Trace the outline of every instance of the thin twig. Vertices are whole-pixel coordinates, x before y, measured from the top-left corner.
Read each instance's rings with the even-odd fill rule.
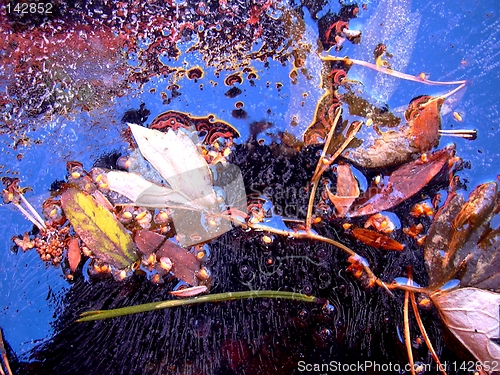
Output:
[[[21,200],[26,206],[28,209],[37,220],[42,227],[45,228],[45,224],[43,219],[34,208],[26,199],[22,193],[20,193],[19,196]]]
[[[4,365],[7,372],[7,374],[4,373],[2,366],[0,366],[0,370],[2,375],[12,375],[12,371],[11,371],[6,351],[4,344],[3,333],[2,335],[2,331],[0,328],[0,350],[2,358],[2,361]]]
[[[314,201],[315,196],[317,188],[317,183],[321,174],[317,175],[321,169],[321,164],[329,161],[326,158],[326,153],[328,149],[333,138],[334,133],[342,112],[341,108],[339,106],[335,111],[335,118],[331,126],[331,128],[324,146],[320,157],[317,163],[316,168],[311,181],[311,190],[309,198],[308,208],[306,218],[306,227],[309,231],[311,227],[311,219]]]
[[[445,100],[454,94],[459,91],[467,85],[464,83],[463,83],[459,85],[459,86],[445,94],[434,97],[425,103],[420,105],[421,108],[425,107],[431,103],[438,100]]]
[[[410,291],[410,296],[412,307],[416,320],[425,342],[430,352],[433,359],[438,367],[440,371],[443,375],[447,375],[447,374],[438,357],[428,336],[420,316],[414,293]]]
[[[431,85],[447,85],[464,84],[468,82],[464,80],[458,81],[434,81],[423,78],[419,76],[415,76],[393,70],[382,66],[378,66],[374,64],[360,60],[352,59],[346,57],[324,56],[320,56],[321,59],[325,61],[344,61],[346,65],[352,65],[354,64],[366,67],[385,74],[399,78],[407,80],[426,84]]]
[[[332,156],[326,158],[326,150],[328,149],[329,143],[325,143],[322,155],[319,160],[317,165],[316,170],[311,180],[312,187],[311,188],[311,192],[309,200],[308,209],[306,219],[306,228],[309,230],[311,226],[311,219],[314,200],[319,179],[322,175],[333,163],[345,149],[354,138],[357,133],[363,124],[363,122],[358,122],[353,129],[352,128],[346,136],[344,141],[338,148]],[[340,113],[338,113],[335,121],[338,122],[338,118],[340,117]],[[330,132],[333,133],[333,130]]]
[[[14,204],[29,221],[30,221],[42,231],[46,229],[46,228],[42,221],[42,223],[38,222],[38,220],[34,217],[32,216],[30,212],[29,212],[20,205],[21,204],[15,203]]]
[[[408,357],[412,375],[416,375],[412,350],[410,331],[409,320],[409,299],[410,291],[405,291],[404,308],[403,307],[404,319],[404,331],[405,341]],[[412,283],[412,279],[411,268],[409,268],[408,275],[408,284],[411,285]]]
[[[477,130],[458,129],[448,130],[439,129],[438,132],[440,136],[444,136],[457,137],[462,138],[468,140],[473,140],[477,139]]]
[[[356,256],[362,259],[356,252],[339,242],[329,238],[310,232],[303,231],[301,232],[297,232],[279,229],[259,223],[248,223],[246,227],[256,230],[265,231],[286,237],[298,239],[303,239],[314,240],[330,244],[342,250],[351,256]],[[435,292],[435,289],[431,289],[414,285],[406,285],[393,282],[390,284],[385,283],[376,276],[370,268],[367,262],[361,262],[362,267],[367,274],[369,278],[373,279],[377,285],[384,288],[392,295],[391,290],[401,290],[419,293],[425,293],[430,294]]]
[[[278,229],[258,223],[256,224],[248,224],[248,227],[255,230],[260,230],[296,239],[306,239],[320,241],[337,247],[351,256],[355,256],[361,259],[364,259],[348,247],[332,239],[310,232],[296,232]],[[391,284],[391,286],[387,285],[374,274],[366,261],[361,261],[360,263],[369,278],[375,282],[378,286],[382,287],[388,291],[388,293],[392,295],[391,289],[403,289],[401,285],[397,284]]]
[[[110,318],[163,309],[204,303],[228,301],[253,298],[262,298],[285,299],[313,303],[318,303],[323,304],[328,302],[323,299],[299,293],[282,291],[258,290],[251,290],[249,291],[231,292],[206,295],[188,299],[178,299],[166,301],[156,302],[133,306],[109,310],[100,310],[88,311],[81,314],[77,322],[81,322],[99,320]]]

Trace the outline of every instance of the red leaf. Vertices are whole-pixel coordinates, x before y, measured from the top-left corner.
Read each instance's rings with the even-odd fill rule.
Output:
[[[73,273],[76,270],[80,262],[81,258],[81,251],[78,243],[78,239],[76,238],[71,238],[68,245],[68,251],[67,255],[70,269]]]
[[[419,159],[404,165],[395,170],[389,177],[389,182],[377,193],[365,202],[358,200],[361,204],[359,207],[355,202],[353,206],[357,208],[348,215],[352,217],[369,215],[392,208],[396,206],[417,193],[431,181],[441,170],[447,163],[454,154],[454,146],[450,146],[442,150],[437,151],[429,156],[425,162]]]
[[[356,228],[352,230],[352,232],[355,238],[364,243],[368,245],[377,249],[390,250],[402,251],[404,249],[404,245],[393,239],[385,235],[368,229],[360,228]]]
[[[148,230],[141,230],[136,233],[134,237],[134,241],[140,252],[145,255],[148,256],[155,252],[165,240],[165,236],[159,234]]]
[[[335,207],[338,213],[338,217],[344,217],[350,208],[352,204],[359,196],[360,192],[357,181],[352,173],[350,165],[340,164],[337,167],[337,192],[335,195],[331,193],[327,185],[326,190],[329,199]]]
[[[191,285],[198,285],[198,280],[195,274],[200,270],[201,264],[196,258],[194,254],[189,252],[185,249],[171,241],[167,240],[164,243],[156,253],[157,258],[166,257],[170,258],[173,264],[171,271],[174,275],[176,277]]]
[[[153,232],[148,230],[142,230],[135,233],[134,240],[140,252],[147,256],[155,252],[157,260],[163,257],[166,257],[170,259],[173,265],[171,271],[174,275],[176,277],[191,285],[198,285],[198,280],[195,274],[200,270],[201,264],[197,259],[195,255],[184,248],[168,240],[165,240],[165,236]]]

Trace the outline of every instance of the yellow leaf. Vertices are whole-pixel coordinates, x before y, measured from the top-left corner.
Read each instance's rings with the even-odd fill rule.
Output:
[[[119,221],[117,221],[113,214],[103,207],[97,204],[95,200],[89,195],[75,188],[72,188],[63,193],[61,200],[61,205],[64,212],[77,234],[85,244],[94,254],[98,259],[119,269],[123,269],[136,261],[137,257],[134,244],[131,237]]]

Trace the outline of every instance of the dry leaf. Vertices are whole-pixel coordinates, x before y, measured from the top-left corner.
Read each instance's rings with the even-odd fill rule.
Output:
[[[168,292],[172,295],[178,297],[184,297],[182,298],[192,297],[203,293],[207,291],[208,290],[207,286],[203,285],[199,286],[196,286],[188,288],[172,291]]]
[[[68,245],[68,251],[67,256],[69,264],[70,269],[73,273],[76,270],[80,262],[81,258],[81,253],[77,238],[71,238]]]
[[[468,259],[466,272],[461,279],[462,285],[468,285],[500,292],[500,228],[493,231],[489,231],[471,251],[472,256]]]
[[[367,229],[361,228],[354,228],[352,232],[355,238],[364,243],[377,249],[390,250],[402,251],[404,249],[404,245],[393,239],[385,235],[378,232]]]
[[[431,285],[438,286],[451,278],[456,277],[455,273],[460,272],[461,285],[480,287],[500,291],[500,252],[499,229],[494,230],[490,229],[490,222],[496,211],[498,188],[495,182],[480,185],[472,191],[466,203],[460,194],[454,194],[449,196],[444,206],[438,211],[428,232],[424,247],[424,255]],[[459,269],[466,258],[465,271]]]
[[[200,270],[201,264],[197,259],[195,255],[178,245],[167,239],[156,253],[157,259],[164,257],[169,257],[173,264],[171,271],[174,275],[176,277],[191,285],[198,285],[198,280],[195,274]]]
[[[173,265],[170,271],[178,278],[191,285],[195,285],[199,282],[196,277],[197,272],[200,270],[201,264],[193,253],[190,252],[171,241],[167,240],[165,236],[146,230],[140,230],[134,235],[134,240],[140,252],[148,256],[155,253],[157,259],[161,259],[162,257],[166,257],[170,259]]]
[[[464,288],[446,292],[433,295],[431,298],[438,310],[445,324],[458,339],[474,356],[480,362],[485,363],[488,361],[498,361],[500,358],[500,328],[499,324],[500,304],[500,294],[475,288]]]
[[[96,257],[102,261],[119,269],[123,269],[135,262],[137,258],[133,241],[129,234],[118,220],[105,208],[97,204],[95,200],[88,194],[74,188],[70,188],[61,195],[61,206],[65,215],[80,238]]]
[[[147,257],[152,254],[155,253],[166,239],[166,237],[160,234],[147,230],[141,230],[137,231],[134,237],[134,241],[138,247],[139,251]]]
[[[447,163],[454,153],[454,146],[450,146],[442,150],[437,151],[429,156],[426,162],[419,159],[404,165],[395,170],[389,177],[389,183],[376,194],[364,202],[360,201],[355,205],[356,209],[352,210],[348,215],[352,217],[369,215],[392,208],[396,206],[417,193],[431,181],[441,170]]]
[[[344,217],[350,208],[352,204],[359,196],[360,192],[358,182],[352,173],[350,165],[340,164],[337,167],[337,194],[332,194],[327,185],[326,190],[329,199],[335,207],[338,213],[337,217]]]
[[[135,205],[144,207],[159,208],[175,205],[180,206],[190,206],[194,203],[181,192],[176,192],[170,188],[153,183],[145,179],[140,174],[120,171],[111,171],[107,173],[108,183],[108,189],[116,192],[130,199]]]
[[[189,136],[181,131],[177,133],[170,129],[166,133],[150,129],[134,124],[129,124],[131,130],[141,153],[144,157],[161,175],[175,192],[180,192],[190,199],[193,206],[203,207],[209,211],[213,211],[217,205],[215,193],[212,184],[212,176],[207,163],[199,151],[196,145]]]

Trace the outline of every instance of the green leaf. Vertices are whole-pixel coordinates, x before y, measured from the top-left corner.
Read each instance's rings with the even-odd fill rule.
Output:
[[[72,187],[61,195],[61,205],[64,212],[79,237],[98,259],[119,269],[125,268],[133,263],[137,260],[137,255],[135,251],[135,246],[130,235],[112,213],[103,207],[97,204],[95,200],[90,195]]]

